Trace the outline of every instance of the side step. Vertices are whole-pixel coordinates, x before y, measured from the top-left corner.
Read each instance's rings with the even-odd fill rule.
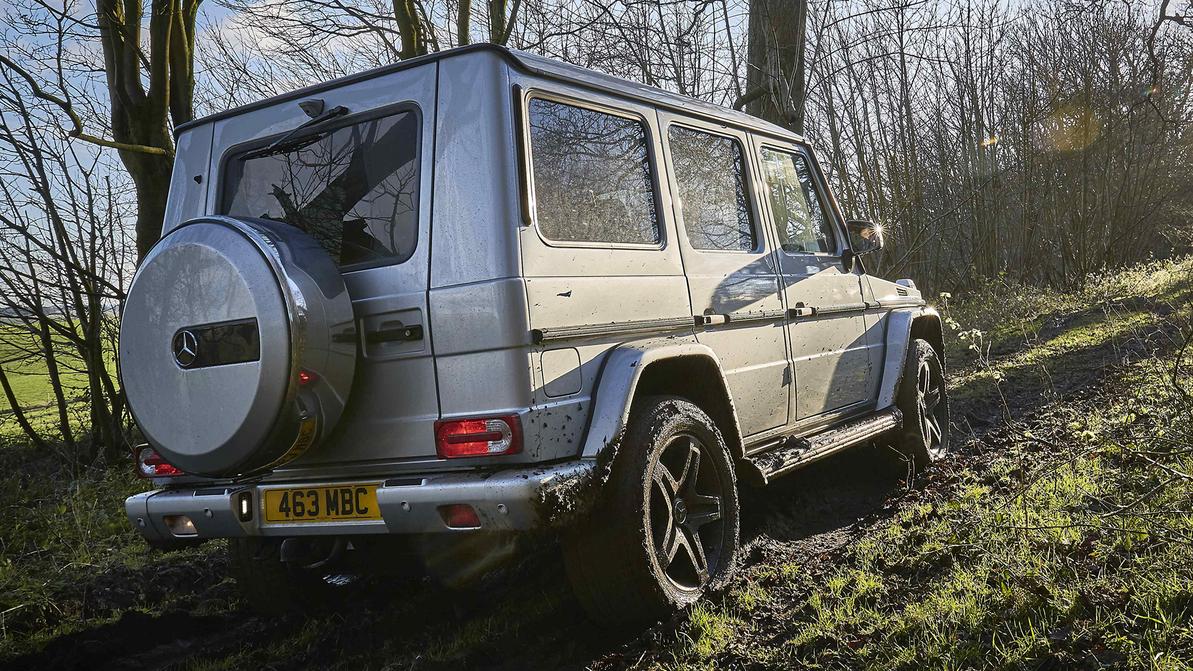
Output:
[[[748,457],[742,463],[741,477],[752,484],[765,485],[777,478],[837,451],[872,439],[886,432],[902,426],[902,414],[896,407],[849,422],[808,437],[790,436],[768,451]]]

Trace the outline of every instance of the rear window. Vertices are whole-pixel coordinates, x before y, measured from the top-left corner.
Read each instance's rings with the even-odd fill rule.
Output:
[[[544,237],[556,241],[655,245],[660,240],[645,126],[638,120],[548,100],[535,98],[529,102],[530,143],[537,222]]]
[[[312,235],[345,270],[402,262],[411,256],[417,243],[419,177],[417,116],[411,112],[403,112],[326,130],[320,128],[284,139],[275,149],[266,152],[259,147],[234,156],[225,166],[223,210],[228,215],[267,219],[290,224]]]

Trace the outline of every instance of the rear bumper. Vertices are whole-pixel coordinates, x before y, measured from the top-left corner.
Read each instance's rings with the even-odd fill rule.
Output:
[[[447,527],[436,508],[450,504],[471,504],[481,521],[480,531],[521,531],[556,526],[573,516],[559,514],[560,507],[572,513],[583,507],[576,504],[592,479],[595,461],[578,460],[548,466],[493,472],[455,473],[391,478],[380,483],[377,499],[382,519],[344,522],[263,523],[263,492],[270,489],[339,484],[335,482],[305,482],[223,486],[195,486],[146,492],[129,497],[124,504],[131,525],[151,543],[249,536],[276,536],[449,533],[470,533],[478,529],[455,529]],[[171,533],[163,518],[182,515],[191,518],[196,534],[183,536]],[[252,518],[242,521],[237,505],[246,491],[251,497]]]

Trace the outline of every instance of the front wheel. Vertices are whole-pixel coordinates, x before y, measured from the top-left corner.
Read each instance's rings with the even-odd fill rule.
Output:
[[[949,445],[949,404],[940,357],[930,343],[921,339],[914,339],[909,346],[902,379],[898,391],[897,404],[903,415],[903,428],[896,441],[895,448],[909,459],[916,470],[921,470],[947,453]]]
[[[705,412],[687,400],[674,397],[649,397],[637,403],[599,502],[588,519],[563,538],[564,556],[572,588],[585,610],[598,622],[612,626],[637,626],[647,624],[697,600],[708,589],[725,583],[736,564],[739,539],[739,505],[732,459],[719,431]]]

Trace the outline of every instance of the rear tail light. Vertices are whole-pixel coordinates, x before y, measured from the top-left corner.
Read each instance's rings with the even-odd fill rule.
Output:
[[[137,450],[136,457],[138,473],[141,477],[151,478],[160,477],[169,477],[183,475],[183,471],[170,464],[152,448],[148,446],[142,446]]]
[[[438,511],[446,526],[453,529],[476,529],[482,527],[478,514],[472,506],[467,504],[451,504],[449,505],[438,506]]]
[[[515,415],[499,417],[455,420],[443,420],[436,423],[436,433],[437,453],[442,458],[455,458],[506,455],[521,452],[521,434],[519,418]]]

